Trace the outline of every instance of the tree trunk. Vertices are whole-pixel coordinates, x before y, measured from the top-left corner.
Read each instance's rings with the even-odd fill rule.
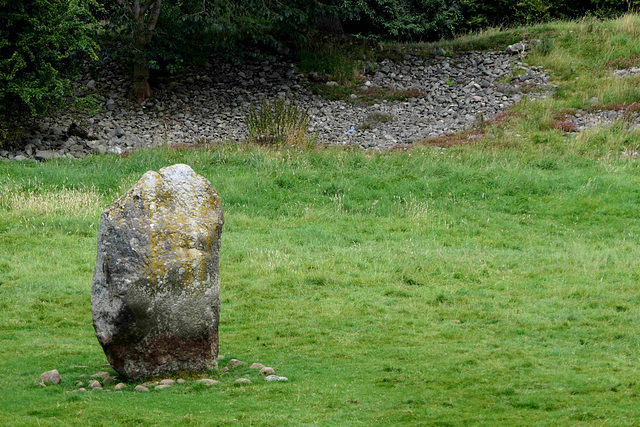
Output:
[[[343,35],[344,31],[341,20],[338,16],[334,15],[324,14],[318,15],[317,29],[322,32],[339,35]]]
[[[129,13],[134,23],[132,38],[132,42],[135,53],[133,60],[133,83],[131,91],[129,95],[131,100],[135,102],[141,102],[152,96],[152,91],[149,84],[149,69],[145,56],[145,52],[151,40],[155,30],[160,12],[162,0],[144,0],[145,4],[141,4],[140,0],[115,0],[118,4],[126,9]]]
[[[131,91],[129,95],[131,100],[138,103],[143,101],[148,98],[152,96],[153,92],[149,84],[149,69],[146,65],[135,62],[133,70],[133,83]]]

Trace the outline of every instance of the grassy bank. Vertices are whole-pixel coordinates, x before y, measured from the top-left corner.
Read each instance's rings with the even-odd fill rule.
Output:
[[[621,124],[577,135],[565,133],[551,126],[557,110],[587,107],[593,95],[605,102],[635,102],[637,78],[614,80],[606,72],[617,51],[601,62],[602,51],[580,53],[580,36],[573,45],[565,35],[591,31],[602,36],[598,49],[614,38],[634,37],[638,17],[615,21],[566,23],[562,34],[558,24],[522,29],[536,35],[546,31],[549,49],[532,53],[528,62],[548,66],[560,90],[550,99],[524,102],[499,121],[487,124],[478,142],[443,149],[428,147],[378,154],[357,151],[248,148],[229,146],[143,151],[127,157],[105,156],[40,163],[0,162],[0,425],[67,424],[123,425],[138,424],[255,425],[494,425],[589,424],[633,425],[640,418],[638,368],[640,337],[639,237],[640,166],[633,154],[639,136]],[[147,171],[176,163],[186,163],[210,180],[223,198],[225,214],[221,259],[222,312],[220,330],[221,355],[272,366],[288,383],[267,383],[246,368],[202,374],[222,381],[214,389],[189,383],[149,393],[107,391],[71,394],[76,382],[108,367],[91,325],[90,290],[100,212]],[[60,386],[36,387],[39,374],[56,367],[64,377]],[[246,375],[255,383],[239,387],[232,381]],[[573,77],[562,64],[575,54]],[[452,43],[478,43],[469,37]]]

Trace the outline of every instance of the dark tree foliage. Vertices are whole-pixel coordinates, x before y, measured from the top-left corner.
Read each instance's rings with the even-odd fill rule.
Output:
[[[404,41],[435,40],[453,35],[461,18],[458,1],[434,0],[342,0],[341,9],[345,11],[348,24],[347,31],[351,28],[361,30],[364,35]]]
[[[92,27],[93,19],[88,10],[88,4],[79,0],[28,0],[22,1],[0,0],[0,119],[27,114],[35,115],[42,114],[61,104],[70,87],[70,72],[77,61],[87,55],[95,58],[97,46],[94,41]]]
[[[582,17],[586,15],[594,15],[600,17],[612,17],[640,7],[640,0],[460,0],[461,13],[464,18],[460,29],[474,30],[492,26],[527,24],[542,22],[552,19],[573,19]]]

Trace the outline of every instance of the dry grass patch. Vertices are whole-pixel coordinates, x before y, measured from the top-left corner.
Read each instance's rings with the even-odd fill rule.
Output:
[[[24,191],[10,190],[5,187],[0,193],[0,206],[8,210],[21,215],[58,216],[64,216],[84,219],[97,216],[101,211],[100,195],[93,187],[86,190],[79,190],[67,188],[64,186],[56,189],[42,191],[30,190]]]

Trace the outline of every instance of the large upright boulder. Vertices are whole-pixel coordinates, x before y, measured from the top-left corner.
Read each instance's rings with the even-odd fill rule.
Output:
[[[124,195],[107,208],[102,214],[97,245],[97,257],[92,286],[92,304],[93,322],[97,337],[112,367],[121,375],[131,380],[177,371],[202,371],[214,367],[218,353],[218,327],[220,306],[219,287],[219,254],[223,217],[220,198],[208,180],[197,174],[187,165],[178,164],[155,172],[149,171]]]

